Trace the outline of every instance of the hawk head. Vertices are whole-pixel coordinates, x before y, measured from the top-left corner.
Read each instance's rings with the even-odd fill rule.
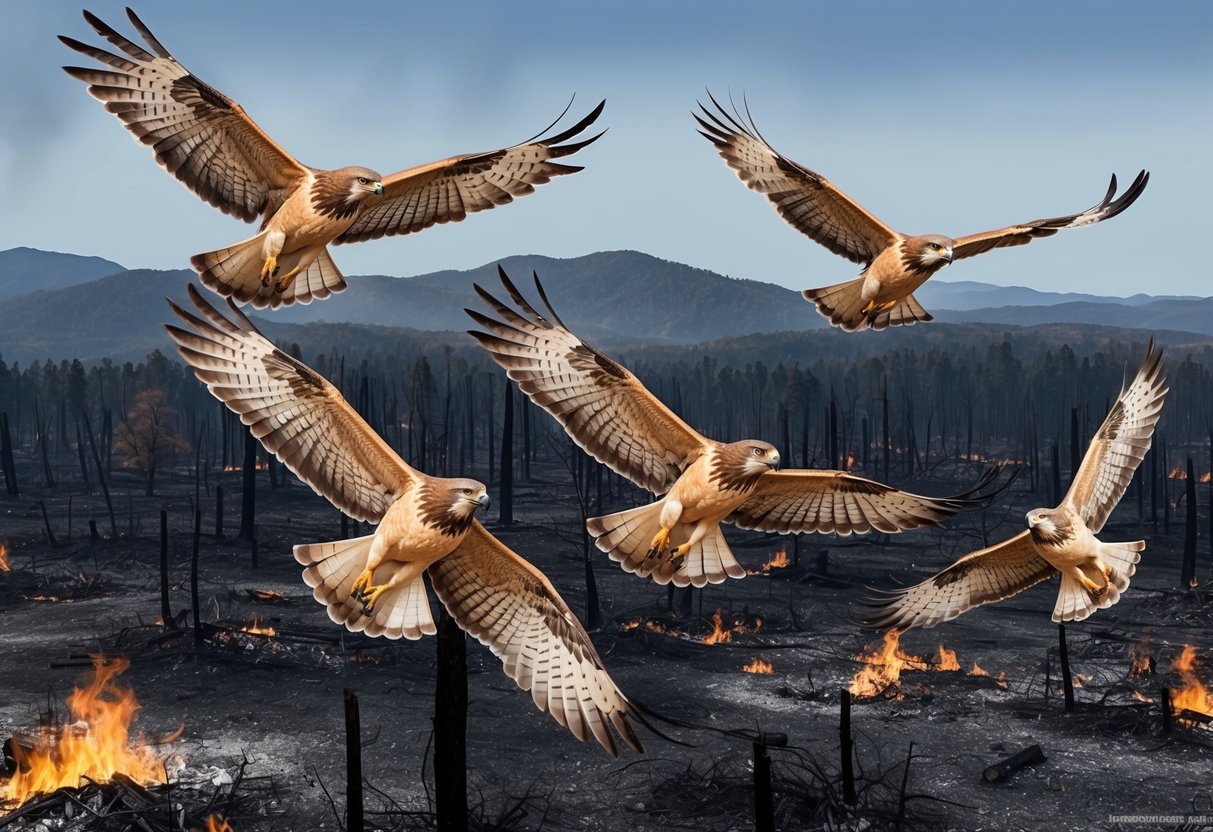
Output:
[[[380,174],[368,168],[357,166],[352,166],[330,171],[317,171],[313,193],[313,204],[318,212],[336,218],[346,218],[357,212],[362,202],[370,197],[383,195],[384,190]]]
[[[907,268],[918,271],[928,271],[933,272],[953,261],[954,242],[951,238],[941,235],[924,235],[907,239],[903,246],[904,257]]]
[[[477,508],[489,509],[490,502],[485,485],[478,481],[468,478],[439,479],[435,478],[427,484],[424,499],[425,510],[423,518],[429,524],[442,530],[445,534],[456,535],[465,532],[471,525]]]
[[[771,444],[758,440],[744,440],[717,447],[710,477],[725,489],[745,489],[754,485],[758,477],[779,467],[780,457],[778,450]]]
[[[1060,545],[1073,538],[1073,532],[1070,521],[1064,513],[1053,509],[1038,508],[1031,511],[1026,515],[1026,523],[1034,541],[1042,545]]]

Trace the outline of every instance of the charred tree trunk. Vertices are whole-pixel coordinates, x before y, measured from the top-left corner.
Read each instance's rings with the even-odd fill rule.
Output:
[[[78,420],[76,424],[77,442],[77,453],[82,475],[82,481],[85,495],[91,495],[91,486],[86,457],[85,456],[83,434]]]
[[[1076,476],[1081,463],[1082,453],[1080,446],[1081,439],[1079,429],[1078,407],[1073,407],[1071,411],[1070,434],[1070,482],[1071,484]]]
[[[161,625],[166,628],[171,627],[173,618],[171,611],[169,596],[169,549],[167,515],[167,511],[162,509],[159,514],[160,569],[160,591],[161,613]]]
[[[1193,587],[1195,583],[1196,569],[1197,527],[1196,483],[1193,460],[1188,456],[1186,463],[1185,497],[1186,503],[1185,539],[1182,560],[1180,580],[1180,588],[1185,590]]]
[[[347,687],[344,691],[344,706],[346,737],[346,817],[345,832],[364,832],[363,789],[359,703],[355,692]]]
[[[116,519],[106,477],[105,471],[102,467],[101,460],[94,438],[87,412],[82,412],[83,420],[96,470],[98,474],[98,478],[106,504],[111,524],[111,539],[116,540],[118,536],[116,525]]]
[[[466,731],[468,696],[465,634],[444,610],[439,617],[437,637],[437,672],[434,725],[435,755],[434,759],[437,827],[440,832],[468,832],[468,812],[466,766]]]
[[[20,495],[16,474],[8,416],[7,412],[2,412],[0,416],[0,462],[3,468],[7,494],[11,497],[19,497]]]
[[[500,470],[501,470],[499,519],[500,523],[507,526],[513,524],[513,405],[512,382],[506,377],[503,404],[503,421]]]
[[[53,490],[56,489],[56,483],[50,466],[47,442],[47,433],[46,426],[43,421],[38,399],[36,397],[34,402],[35,412],[35,427],[37,440],[40,450],[40,456],[42,463],[46,488]]]
[[[1060,505],[1061,497],[1061,480],[1059,450],[1057,443],[1054,443],[1051,450],[1052,476],[1052,487],[1051,500],[1053,505]]]
[[[838,417],[836,400],[831,392],[828,416],[829,420],[830,442],[830,468],[837,470],[842,468],[839,452],[838,429]]]
[[[883,478],[887,483],[890,473],[890,461],[891,443],[889,419],[889,411],[887,387],[887,382],[882,389],[882,420],[883,442]]]
[[[248,542],[253,542],[255,535],[255,479],[257,451],[257,442],[250,431],[246,431],[242,477],[242,511],[239,538]]]

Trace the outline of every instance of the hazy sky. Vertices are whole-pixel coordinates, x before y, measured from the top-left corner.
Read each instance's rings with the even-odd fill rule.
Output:
[[[527,138],[550,121],[576,92],[571,116],[580,116],[605,96],[607,136],[577,156],[587,170],[555,181],[514,204],[418,234],[334,249],[335,259],[346,273],[411,274],[475,266],[509,254],[579,255],[595,250],[629,248],[730,274],[801,288],[849,279],[858,269],[785,226],[761,196],[747,191],[694,129],[690,111],[708,86],[720,96],[745,94],[759,127],[780,152],[823,173],[892,226],[910,233],[962,234],[1085,208],[1099,200],[1113,171],[1125,185],[1144,166],[1153,176],[1140,202],[1110,222],[950,266],[941,276],[1073,291],[1213,294],[1207,260],[1213,179],[1213,4],[1200,2],[897,3],[626,2],[539,4],[436,2],[178,2],[139,0],[136,9],[169,50],[196,75],[238,100],[266,131],[303,162],[322,168],[361,163],[385,173],[455,153],[491,149]],[[58,44],[56,33],[98,43],[75,3],[7,0],[0,7],[0,113],[0,249],[20,245],[104,256],[131,267],[184,268],[189,255],[246,238],[252,229],[202,203],[154,164],[152,157],[59,66],[89,61]],[[107,0],[89,8],[124,32],[131,32],[120,4]]]

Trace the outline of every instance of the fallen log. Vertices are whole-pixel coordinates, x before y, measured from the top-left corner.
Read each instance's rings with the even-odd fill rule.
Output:
[[[1004,782],[1019,769],[1045,761],[1046,758],[1039,745],[1033,744],[1017,753],[998,762],[986,768],[983,773],[983,778],[986,782],[993,783]]]

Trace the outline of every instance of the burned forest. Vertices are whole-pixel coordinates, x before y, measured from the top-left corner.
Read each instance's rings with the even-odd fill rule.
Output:
[[[698,589],[640,581],[596,550],[584,520],[646,503],[650,496],[584,453],[464,336],[441,334],[330,347],[313,327],[287,327],[277,346],[320,372],[405,461],[436,476],[473,477],[489,486],[487,529],[545,573],[584,625],[617,684],[644,712],[643,755],[621,747],[618,759],[569,736],[499,672],[499,660],[442,616],[436,636],[414,641],[367,637],[332,624],[301,579],[292,545],[368,535],[370,527],[338,512],[263,448],[166,347],[140,362],[0,364],[0,621],[0,723],[6,739],[0,777],[0,829],[281,830],[462,830],[1094,828],[1116,814],[1187,815],[1207,813],[1213,734],[1213,344],[1173,333],[1162,339],[1171,391],[1149,451],[1108,524],[1113,539],[1146,539],[1138,570],[1120,603],[1079,623],[1052,624],[1053,581],[929,630],[880,632],[862,627],[856,612],[869,591],[914,585],[964,554],[1020,532],[1028,509],[1059,502],[1104,416],[1146,348],[1144,333],[1094,328],[982,328],[936,324],[937,340],[864,339],[862,348],[813,351],[793,334],[682,346],[624,342],[611,347],[659,398],[698,430],[724,441],[761,436],[797,468],[836,468],[926,495],[956,494],[997,464],[1009,483],[985,509],[958,513],[939,528],[851,536],[725,532],[748,577]]]

